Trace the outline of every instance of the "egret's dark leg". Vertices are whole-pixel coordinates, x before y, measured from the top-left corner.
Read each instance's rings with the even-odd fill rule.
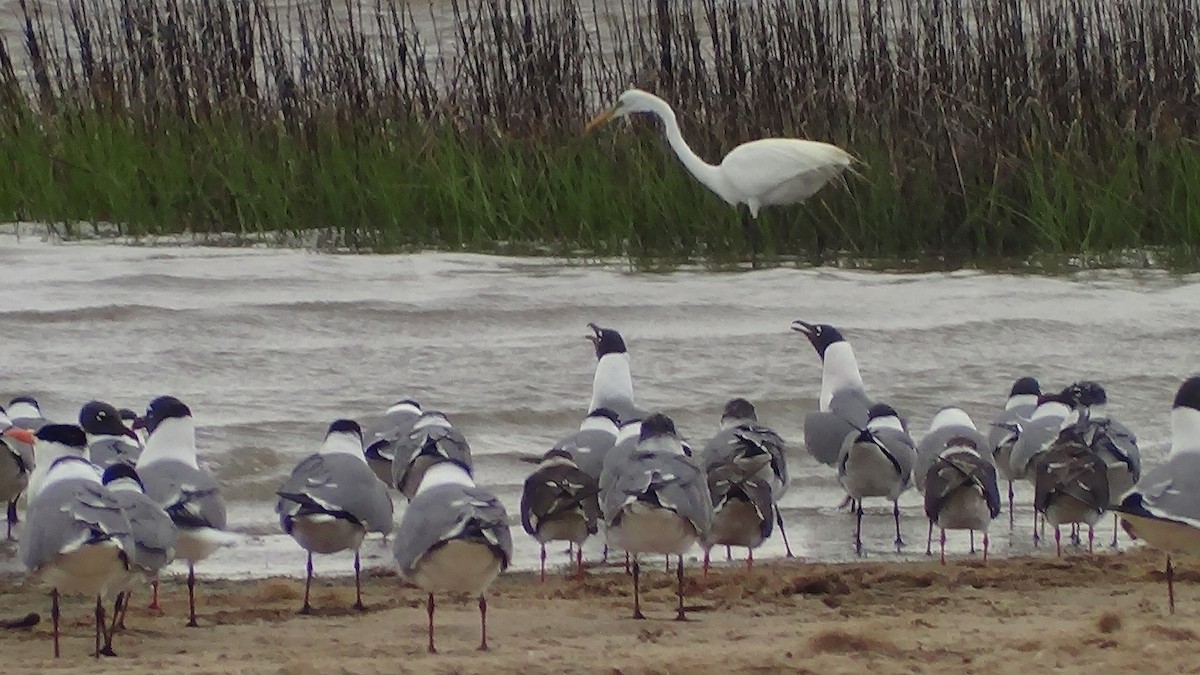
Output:
[[[1014,500],[1014,481],[1010,480],[1008,482],[1008,503],[1010,519],[1010,533],[1015,527]]]
[[[1165,575],[1168,589],[1169,611],[1170,615],[1175,613],[1175,599],[1173,581],[1174,572],[1170,555],[1167,556]],[[57,641],[56,643],[56,657],[57,655]]]
[[[896,536],[895,543],[898,552],[904,543],[901,535],[900,520],[900,512],[898,504],[895,500],[893,513],[895,522]]]
[[[545,544],[541,542],[540,549],[540,582],[543,583],[545,582],[545,567],[547,555],[546,550]]]
[[[930,518],[927,539],[927,546],[926,555],[931,557],[932,553],[931,549],[932,537],[932,532],[934,525],[934,521]]]
[[[782,517],[781,512],[777,506],[776,509],[776,522],[785,545],[786,557],[791,558],[794,556],[789,544],[786,531]]]
[[[729,562],[732,560],[731,547],[732,546],[727,545],[725,546],[726,550],[727,562]]]
[[[362,601],[361,572],[361,567],[360,552],[356,550],[354,563],[356,594],[356,602],[353,608],[359,611],[365,611],[366,608]]]
[[[1117,548],[1118,544],[1119,516],[1115,512],[1113,520],[1114,522],[1113,535],[1112,540],[1110,545]]]
[[[189,621],[186,627],[198,627],[195,611],[195,587],[196,583],[194,571],[194,564],[189,561],[189,571],[187,584],[189,596]]]
[[[970,554],[973,555],[976,553],[975,542],[975,534],[973,528],[969,533],[970,539]]]
[[[1040,539],[1038,528],[1039,515],[1035,507],[1033,514],[1033,540],[1034,546],[1036,549],[1039,545]]]
[[[665,572],[669,574],[670,570],[670,554],[666,554],[668,555],[665,555]]]
[[[53,626],[53,650],[54,658],[60,658],[60,620],[59,593],[56,587],[51,591],[52,605],[51,613]],[[1169,566],[1169,558],[1168,560],[1168,568]]]
[[[862,554],[861,526],[863,514],[862,502],[858,500],[856,510],[856,519],[855,542],[856,554],[861,557]]]
[[[7,532],[6,539],[9,541],[14,541],[13,532],[14,525],[19,522],[17,511],[16,497],[13,500],[8,502],[7,509]]]
[[[427,604],[428,628],[428,652],[432,654],[437,652],[434,640],[434,619],[435,603],[433,593],[429,593]]]
[[[305,589],[303,605],[299,613],[305,615],[312,614],[312,609],[310,602],[310,589],[313,572],[312,552],[308,552],[307,556]]]
[[[679,554],[677,564],[677,598],[678,600],[676,621],[688,621],[684,609],[684,599],[683,582],[684,578],[683,567],[683,556]]]
[[[1054,532],[1056,547],[1056,556],[1061,558],[1061,536],[1060,527],[1056,524],[1054,528]]]
[[[481,643],[478,650],[483,651],[488,651],[489,649],[487,641],[487,623],[486,619],[487,609],[487,604],[486,597],[481,595],[478,602],[481,620]]]
[[[742,211],[743,228],[746,240],[750,247],[751,251],[751,260],[752,268],[757,269],[760,265],[759,261],[760,249],[760,231],[757,219],[752,216],[748,208]]]
[[[646,619],[641,611],[640,606],[640,588],[639,584],[640,570],[640,564],[635,556],[632,562],[632,571],[634,587],[634,596],[635,604],[633,616],[634,619]]]

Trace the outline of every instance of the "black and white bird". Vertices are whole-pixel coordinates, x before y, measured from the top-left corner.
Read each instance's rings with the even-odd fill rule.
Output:
[[[640,570],[638,555],[650,553],[679,556],[677,570],[677,620],[685,621],[682,554],[711,535],[713,511],[705,474],[693,459],[687,456],[671,419],[663,414],[652,414],[642,421],[637,442],[632,448],[624,449],[618,446],[606,459],[600,482],[600,500],[607,540],[612,547],[629,553],[633,556],[634,618],[643,619],[640,604]]]
[[[34,467],[34,454],[33,447],[35,440],[32,432],[27,429],[13,426],[4,409],[0,406],[0,503],[6,503],[7,541],[14,541],[13,529],[19,523],[17,503],[21,495],[27,490],[30,475]]]
[[[1094,525],[1110,505],[1110,490],[1108,480],[1108,468],[1103,458],[1092,450],[1090,442],[1091,429],[1086,409],[1080,411],[1074,422],[1060,430],[1058,437],[1034,461],[1034,507],[1054,529],[1057,556],[1061,556],[1061,525],[1088,526],[1088,552],[1093,550]]]
[[[1019,477],[1013,474],[1011,456],[1023,429],[1023,425],[1027,424],[1037,407],[1042,392],[1039,381],[1032,377],[1026,376],[1017,379],[1013,384],[1003,410],[992,423],[988,435],[988,446],[991,450],[993,461],[999,477],[1008,482],[1008,511],[1011,531],[1015,524],[1014,513],[1014,480]]]
[[[147,495],[169,515],[177,528],[176,557],[188,562],[189,627],[197,626],[195,607],[195,564],[210,556],[221,547],[233,544],[238,540],[226,531],[226,509],[219,485],[211,473],[198,462],[194,422],[190,408],[178,399],[170,396],[161,396],[150,402],[145,415],[148,438],[136,467]]]
[[[1191,376],[1180,385],[1174,398],[1171,416],[1171,448],[1163,463],[1146,473],[1115,509],[1118,513],[1128,534],[1164,552],[1167,556],[1165,572],[1170,612],[1175,612],[1174,573],[1171,555],[1200,555],[1200,376]]]
[[[19,396],[11,399],[6,410],[12,425],[35,432],[49,422],[44,416],[36,399],[30,396]]]
[[[1009,428],[1018,433],[1010,454],[1009,471],[1014,480],[1026,480],[1032,485],[1035,481],[1037,464],[1044,453],[1058,436],[1067,417],[1073,410],[1073,402],[1060,393],[1043,394],[1039,398],[1037,406],[1027,421]],[[1040,513],[1035,507],[1033,513],[1033,540],[1036,547],[1041,538],[1038,525]]]
[[[521,520],[525,531],[540,543],[540,577],[545,582],[546,544],[552,541],[567,541],[575,546],[577,575],[583,577],[582,543],[590,536],[597,533],[600,514],[597,479],[580,469],[570,453],[562,449],[555,448],[545,453],[539,465],[524,481],[520,505]]]
[[[33,434],[34,440],[33,450],[34,460],[34,468],[29,477],[28,496],[31,501],[41,490],[51,465],[60,458],[69,456],[87,459],[86,434],[82,435],[75,433],[80,427],[68,424],[44,424]]]
[[[129,580],[119,589],[114,616],[114,625],[123,627],[123,618],[127,611],[131,586],[141,578],[157,584],[159,572],[174,560],[177,529],[170,517],[160,506],[146,495],[140,478],[134,468],[125,463],[117,462],[104,469],[101,481],[109,491],[116,504],[124,511],[130,522],[134,548],[127,552],[130,564]],[[156,595],[151,604],[152,609],[158,608]]]
[[[818,411],[807,413],[804,423],[804,442],[809,451],[820,463],[837,466],[846,437],[856,436],[867,423],[872,402],[867,395],[853,350],[838,329],[828,324],[813,324],[798,319],[792,323],[791,329],[805,335],[822,361],[822,376]]]
[[[786,460],[784,440],[771,428],[759,423],[754,406],[747,399],[735,398],[726,403],[720,421],[719,431],[704,447],[701,459],[714,509],[711,536],[703,543],[705,550],[704,568],[707,573],[711,546],[720,545],[748,548],[748,565],[753,565],[753,550],[773,534],[773,526],[778,524],[788,557],[793,557],[777,503],[788,487],[789,479]]]
[[[562,439],[555,444],[554,449],[567,452],[579,469],[591,476],[594,481],[598,481],[602,469],[605,456],[616,445],[620,422],[619,417],[615,412],[607,408],[597,408],[588,413],[580,425],[579,430]]]
[[[895,543],[898,548],[903,545],[900,526],[899,496],[913,485],[913,470],[917,460],[917,451],[913,440],[904,427],[896,411],[889,404],[877,403],[870,408],[866,425],[860,432],[845,439],[837,463],[839,482],[856,505],[855,549],[857,554],[862,555],[861,529],[863,513],[862,501],[866,498],[882,497],[892,502],[896,529]]]
[[[1123,496],[1131,490],[1141,477],[1140,452],[1136,436],[1129,428],[1109,415],[1106,410],[1108,401],[1107,391],[1099,384],[1092,381],[1080,381],[1069,386],[1064,393],[1075,402],[1075,408],[1085,414],[1087,427],[1082,434],[1089,447],[1103,460],[1108,470],[1109,495],[1113,506],[1120,504]],[[1116,515],[1114,512],[1114,531],[1111,546],[1117,546]]]
[[[594,323],[587,324],[593,334],[587,336],[594,344],[597,361],[593,380],[592,395],[588,410],[593,411],[600,408],[606,408],[615,412],[621,421],[645,418],[646,412],[635,405],[630,359],[623,336],[615,329],[601,327]]]
[[[923,464],[924,509],[932,528],[935,524],[940,530],[940,562],[945,565],[946,530],[969,530],[971,537],[971,553],[975,553],[974,534],[978,531],[983,533],[983,561],[987,562],[989,547],[988,529],[992,520],[998,516],[1001,508],[996,469],[989,452],[984,449],[985,442],[966,413],[957,407],[941,410],[935,417],[929,433],[922,441],[919,451],[923,457],[932,456],[932,461]]]
[[[405,399],[397,402],[386,410],[383,418],[368,428],[363,436],[364,453],[368,464],[377,477],[387,485],[391,487],[392,475],[392,464],[397,444],[409,434],[422,413],[420,403],[412,399]]]
[[[919,492],[925,495],[925,483],[940,455],[948,448],[948,443],[955,438],[960,446],[964,445],[963,440],[971,441],[970,447],[976,449],[985,447],[985,440],[966,411],[959,407],[947,406],[938,411],[932,419],[928,430],[918,443],[917,447],[918,455],[914,471],[914,481]],[[936,519],[930,516],[930,523],[926,554],[931,555],[932,532]],[[974,529],[971,531],[971,553],[974,553]],[[972,529],[955,527],[945,529]],[[986,461],[992,462],[990,453]]]
[[[420,485],[427,467],[445,458],[455,460],[469,467],[473,467],[470,446],[463,434],[455,429],[445,414],[435,410],[425,410],[408,434],[396,443],[390,484],[402,493],[406,499],[412,499]]]
[[[134,468],[143,449],[135,432],[125,426],[120,413],[114,406],[102,401],[90,401],[81,408],[79,415],[79,424],[88,435],[88,454],[90,461],[102,470],[116,463],[121,463]]]
[[[405,511],[396,533],[393,552],[402,576],[427,592],[429,652],[435,653],[434,628],[435,593],[467,594],[478,597],[481,625],[481,650],[488,650],[486,591],[495,578],[510,565],[513,549],[507,513],[495,495],[475,484],[470,466],[456,459],[439,456],[423,472],[421,483]]]
[[[95,656],[112,655],[111,634],[105,620],[104,598],[120,588],[127,578],[130,557],[135,546],[128,517],[108,489],[103,486],[95,466],[81,456],[67,455],[57,459],[48,467],[39,492],[30,498],[26,529],[20,545],[20,558],[33,579],[51,589],[54,650],[54,657],[60,656],[60,594],[76,594],[95,599]],[[40,429],[41,439],[72,447],[85,445],[86,441],[83,430],[73,425],[50,425]]]
[[[353,549],[356,597],[355,610],[366,610],[362,601],[360,547],[368,532],[389,533],[393,527],[393,505],[385,485],[369,467],[364,452],[361,427],[352,420],[338,419],[329,426],[320,451],[307,457],[298,464],[276,493],[279,497],[276,509],[282,529],[307,551],[305,591],[301,614],[311,613],[310,588],[313,575],[313,553],[328,554]]]

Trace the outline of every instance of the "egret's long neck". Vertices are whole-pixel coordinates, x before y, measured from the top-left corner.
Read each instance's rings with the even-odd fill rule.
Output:
[[[1200,454],[1200,412],[1191,407],[1181,407],[1174,408],[1171,414],[1172,432],[1172,444],[1170,452],[1171,455],[1182,453],[1195,453]]]
[[[458,464],[451,462],[440,462],[428,468],[422,478],[421,483],[417,490],[416,496],[427,490],[440,485],[460,485],[466,487],[474,487],[475,483],[467,472]]]
[[[598,360],[593,381],[593,394],[589,410],[607,406],[611,402],[616,402],[633,405],[633,386],[631,374],[629,357],[627,353],[610,353],[604,355]]]
[[[138,461],[139,468],[163,460],[174,460],[183,462],[194,468],[198,469],[194,421],[189,417],[163,419],[148,437],[145,448]]]
[[[821,411],[829,412],[829,405],[832,398],[835,393],[844,389],[865,389],[850,343],[841,341],[828,346],[824,352],[820,406]]]
[[[674,112],[665,101],[657,100],[654,104],[656,114],[662,119],[669,144],[687,170],[691,173],[704,185],[730,203],[736,205],[736,201],[727,196],[727,187],[726,182],[721,175],[718,167],[707,163],[693,151],[683,137],[677,118]]]
[[[363,453],[362,443],[354,433],[335,432],[329,434],[325,440],[320,451],[322,455],[340,454],[349,455],[357,458],[365,463],[365,457]]]

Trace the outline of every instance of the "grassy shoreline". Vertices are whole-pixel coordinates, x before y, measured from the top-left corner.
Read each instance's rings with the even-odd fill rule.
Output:
[[[635,122],[584,137],[580,130],[588,115],[632,81],[674,103],[689,142],[714,163],[736,143],[765,135],[796,135],[838,143],[864,161],[857,175],[829,186],[806,204],[768,210],[762,221],[767,260],[901,259],[949,261],[949,265],[1037,256],[1115,256],[1132,249],[1167,249],[1167,266],[1194,266],[1200,236],[1200,66],[1200,4],[1195,0],[1130,1],[1087,7],[1065,0],[943,5],[939,14],[852,0],[667,3],[637,3],[604,32],[583,22],[576,2],[464,0],[459,8],[458,52],[427,61],[418,24],[394,4],[348,4],[353,23],[336,15],[341,3],[318,4],[283,26],[256,0],[111,0],[85,12],[79,2],[64,2],[67,32],[31,3],[24,40],[2,44],[0,64],[0,219],[120,223],[125,234],[302,232],[330,228],[330,245],[374,252],[427,248],[627,257],[636,264],[701,260],[723,266],[745,259],[748,251],[736,213],[686,174],[653,125]]]

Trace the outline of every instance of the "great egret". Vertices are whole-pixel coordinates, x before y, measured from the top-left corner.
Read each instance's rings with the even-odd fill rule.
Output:
[[[586,131],[590,131],[610,120],[636,113],[648,113],[656,115],[663,121],[668,142],[683,164],[699,181],[736,209],[742,202],[748,206],[748,212],[743,214],[743,224],[751,241],[753,262],[756,267],[758,253],[757,220],[760,209],[764,206],[793,204],[807,199],[850,166],[854,158],[842,148],[826,143],[799,139],[767,138],[744,143],[731,150],[718,165],[708,164],[691,149],[683,137],[674,111],[662,98],[638,89],[629,89],[620,95],[615,105],[598,115],[587,124]]]

